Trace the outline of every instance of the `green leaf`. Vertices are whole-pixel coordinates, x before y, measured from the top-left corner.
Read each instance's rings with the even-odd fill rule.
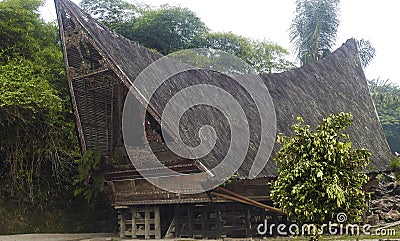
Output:
[[[277,179],[271,186],[271,198],[277,206],[288,213],[289,217],[294,217],[299,225],[306,223],[322,224],[332,220],[335,214],[345,211],[350,221],[357,221],[365,207],[366,196],[362,190],[362,186],[367,182],[368,178],[365,174],[359,172],[361,168],[366,168],[369,162],[370,151],[362,149],[353,149],[349,141],[344,142],[340,140],[348,126],[352,123],[352,115],[348,113],[340,113],[336,115],[330,115],[322,120],[314,131],[299,118],[297,124],[293,125],[294,135],[289,136],[280,135],[282,145],[274,159],[279,166]]]

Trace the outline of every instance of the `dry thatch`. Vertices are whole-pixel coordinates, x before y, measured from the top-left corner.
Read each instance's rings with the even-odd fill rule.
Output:
[[[126,96],[128,87],[145,68],[162,56],[136,44],[108,29],[83,12],[74,4],[67,0],[55,0],[57,8],[67,70],[80,139],[83,149],[100,149],[107,155],[115,154],[122,147],[121,126],[122,104]],[[370,95],[365,77],[358,56],[355,40],[348,40],[343,46],[327,57],[304,67],[278,74],[262,74],[260,77],[269,91],[275,107],[278,131],[290,135],[290,126],[295,123],[297,116],[302,116],[306,122],[314,126],[324,117],[331,113],[350,112],[354,115],[354,123],[349,130],[355,147],[367,148],[373,152],[371,167],[378,172],[386,169],[390,153]],[[180,90],[186,87],[204,83],[224,89],[242,106],[250,126],[250,145],[244,162],[238,171],[238,178],[246,178],[252,166],[254,157],[259,150],[261,129],[260,112],[265,111],[257,108],[253,99],[245,89],[226,75],[211,71],[197,69],[185,71],[168,79],[156,92],[151,100],[143,100],[140,93],[134,93],[140,102],[151,101],[151,111],[155,119],[160,118],[166,102]],[[200,161],[208,168],[214,168],[226,154],[229,148],[231,133],[226,118],[219,110],[202,105],[190,109],[181,120],[180,127],[184,131],[180,134],[189,145],[195,146],[199,144],[197,133],[201,126],[210,125],[214,127],[218,137],[215,148]],[[270,177],[276,175],[276,167],[272,158],[257,177]],[[267,158],[268,150],[260,150]],[[273,152],[277,151],[279,145],[275,144]],[[221,103],[228,100],[220,98]],[[204,96],[208,94],[201,92]]]
[[[290,134],[289,130],[290,125],[294,123],[297,116],[301,116],[313,127],[326,116],[332,113],[349,112],[353,114],[354,118],[354,124],[348,129],[354,148],[368,148],[373,154],[370,166],[372,170],[379,171],[386,170],[388,162],[391,154],[369,92],[366,79],[358,56],[357,47],[354,39],[350,39],[338,49],[328,56],[319,61],[303,67],[282,73],[276,74],[267,74],[261,75],[274,101],[278,122],[278,130],[283,133]],[[267,175],[274,174],[269,171]],[[275,170],[272,165],[270,170]]]

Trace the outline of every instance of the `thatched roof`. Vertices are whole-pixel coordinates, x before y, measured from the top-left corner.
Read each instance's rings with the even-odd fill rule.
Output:
[[[354,115],[354,124],[348,129],[355,147],[369,149],[373,153],[371,167],[377,171],[386,170],[390,152],[372,101],[358,55],[355,41],[351,39],[330,55],[319,61],[303,67],[282,73],[259,75],[268,89],[275,107],[277,123],[277,132],[291,134],[290,126],[295,123],[297,116],[302,116],[305,122],[314,126],[330,113],[349,112]],[[83,31],[84,40],[91,44],[90,49],[95,49],[101,71],[117,79],[111,86],[124,85],[125,91],[144,69],[162,56],[136,44],[105,27],[80,10],[78,6],[67,0],[55,0],[60,23],[71,90],[82,145],[91,148],[100,147],[106,151],[115,146],[114,136],[97,134],[104,130],[109,131],[117,126],[109,125],[102,127],[102,118],[104,123],[108,122],[107,115],[115,114],[113,107],[103,117],[94,110],[101,111],[95,104],[82,104],[96,101],[113,102],[113,92],[92,72],[76,73],[79,63],[72,69],[75,60],[71,56],[78,54],[67,48],[72,43],[71,32]],[[199,84],[206,84],[222,88],[235,98],[243,109],[250,127],[250,145],[244,162],[238,171],[238,178],[246,178],[251,168],[260,145],[261,131],[260,112],[265,111],[257,108],[255,102],[242,86],[232,80],[230,76],[207,70],[194,69],[183,72],[168,79],[156,92],[151,100],[143,99],[143,93],[133,93],[140,102],[150,102],[153,116],[158,120],[161,116],[166,102],[181,89]],[[207,106],[202,105],[190,109],[181,121],[180,127],[183,132],[179,133],[188,144],[194,146],[199,144],[197,133],[201,126],[210,125],[214,127],[218,137],[214,150],[199,160],[209,169],[215,167],[226,154],[230,144],[231,132],[224,116],[221,112]],[[80,85],[79,80],[85,80],[84,74],[91,74],[99,84],[97,91],[98,98],[87,99],[88,89]],[[276,176],[276,167],[272,156],[265,167],[257,177]],[[260,150],[267,156],[269,150]],[[279,147],[276,143],[273,152],[277,151]],[[228,101],[220,97],[219,102]],[[121,118],[120,112],[115,118]],[[94,120],[89,118],[94,118],[97,125],[93,125]],[[203,96],[208,94],[200,91]]]
[[[351,112],[354,117],[354,123],[348,129],[354,148],[368,148],[372,153],[370,170],[380,171],[386,170],[391,154],[374,106],[360,61],[355,40],[350,39],[338,49],[328,56],[321,60],[300,68],[285,72],[276,74],[267,74],[261,75],[274,101],[278,121],[277,123],[278,131],[290,135],[289,128],[295,121],[297,116],[302,116],[309,125],[314,126],[330,113]],[[275,167],[271,165],[271,171]]]

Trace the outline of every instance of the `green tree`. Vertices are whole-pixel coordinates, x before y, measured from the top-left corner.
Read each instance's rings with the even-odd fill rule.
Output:
[[[236,56],[242,59],[247,62],[248,62],[252,54],[253,48],[251,40],[242,36],[236,35],[230,32],[226,33],[222,32],[217,32],[215,33],[211,32],[207,32],[200,37],[197,41],[196,46],[200,48],[204,48],[220,50]]]
[[[78,153],[73,121],[69,102],[61,52],[58,44],[57,29],[54,25],[41,22],[37,9],[44,3],[39,0],[7,0],[0,3],[0,35],[2,39],[0,55],[0,140],[0,170],[2,182],[14,197],[28,197],[19,199],[34,202],[46,200],[56,193],[61,186],[71,181],[69,176],[72,171],[72,165],[73,157]]]
[[[319,60],[330,53],[334,44],[336,39],[338,26],[339,26],[338,11],[339,0],[297,0],[296,15],[290,27],[290,40],[296,49],[298,58],[303,66],[315,60]]]
[[[134,32],[135,18],[142,16],[145,11],[151,8],[147,6],[139,6],[127,2],[122,0],[83,0],[80,4],[80,6],[85,12],[90,14],[93,17],[110,28],[128,38],[132,38],[135,34]]]
[[[100,1],[84,0],[81,4],[82,8],[103,23],[129,39],[161,53],[165,55],[179,50],[197,47],[196,42],[199,36],[209,31],[204,23],[197,17],[195,13],[186,8],[176,7],[165,5],[158,9],[153,9],[147,6],[138,6],[119,0],[104,0]]]
[[[178,61],[184,63],[204,69],[208,69],[216,71],[227,74],[257,74],[254,68],[242,59],[232,54],[222,51],[214,49],[200,48],[196,48],[179,51],[170,54],[167,56]]]
[[[352,122],[352,115],[347,113],[341,113],[337,115],[331,115],[320,122],[313,132],[310,126],[304,124],[302,118],[298,117],[298,123],[292,126],[295,135],[289,137],[282,134],[278,135],[278,142],[283,144],[276,156],[275,161],[279,167],[277,180],[272,183],[271,195],[274,203],[291,217],[295,218],[299,225],[309,223],[317,225],[336,221],[336,215],[342,212],[346,214],[350,223],[361,221],[360,219],[366,207],[366,194],[362,191],[362,187],[368,180],[367,175],[363,172],[369,163],[370,151],[363,149],[353,149],[349,136],[345,131]]]
[[[293,68],[295,65],[285,58],[289,53],[287,50],[277,44],[266,41],[256,41],[228,32],[230,33],[207,33],[202,36],[198,42],[197,46],[199,47],[220,50],[234,55],[240,58],[256,70],[257,73],[265,73],[281,72]]]
[[[186,8],[168,6],[167,4],[158,9],[145,11],[143,15],[135,19],[132,30],[128,28],[129,32],[123,32],[122,34],[132,40],[146,47],[157,50],[165,55],[180,50],[196,47],[195,40],[201,35],[207,32],[209,30],[206,26],[195,13]]]
[[[390,83],[388,80],[384,81],[378,79],[369,81],[369,88],[378,114],[389,145],[393,154],[395,151],[400,152],[400,88]]]
[[[133,20],[137,17],[141,15],[142,9],[133,4],[120,0],[84,0],[80,2],[80,6],[83,10],[91,15],[95,18],[109,27],[114,28],[118,28],[125,23]]]
[[[289,30],[290,40],[297,52],[298,59],[302,65],[305,65],[316,60],[323,58],[331,52],[336,40],[338,27],[340,22],[338,16],[340,0],[297,0],[296,15],[292,22]],[[361,63],[364,68],[371,62],[375,55],[375,49],[369,40],[359,39],[357,42]]]
[[[0,48],[2,55],[0,61],[5,62],[10,57],[20,56],[26,58],[33,58],[39,55],[43,50],[54,46],[57,40],[57,34],[55,26],[52,27],[51,24],[45,24],[41,21],[37,10],[44,2],[37,0],[17,0],[13,1],[8,0],[0,2]]]
[[[122,35],[144,46],[152,49],[166,55],[181,50],[193,48],[203,48],[219,50],[232,54],[240,58],[257,70],[258,73],[267,72],[280,72],[294,67],[294,64],[287,60],[288,51],[277,44],[265,41],[252,41],[251,39],[231,33],[209,32],[207,27],[195,13],[186,8],[176,7],[165,5],[158,9],[153,9],[147,6],[141,7],[130,4],[121,0],[103,0],[99,1],[89,0],[83,0],[80,5],[84,10]],[[226,64],[220,62],[225,59],[220,56],[215,56],[211,58],[188,52],[179,53],[179,58],[196,62],[200,66],[209,66],[214,65],[223,66],[224,70],[229,69]],[[236,66],[231,69],[236,70],[241,68]]]
[[[77,172],[77,164],[74,160],[80,158],[80,154],[64,68],[61,49],[59,42],[57,26],[42,22],[38,13],[38,8],[44,3],[40,0],[2,0],[0,4],[0,141],[0,214],[3,218],[0,222],[0,234],[28,232],[50,232],[103,231],[112,231],[113,216],[109,216],[112,210],[106,204],[100,205],[96,204],[97,212],[90,210],[83,197],[74,197],[73,179]],[[107,222],[100,227],[92,225],[101,218]],[[44,215],[45,209],[48,214]]]
[[[359,40],[357,40],[357,45],[359,53],[359,55],[363,68],[367,67],[372,60],[375,56],[375,48],[374,48],[369,40],[361,39]]]
[[[254,41],[253,43],[252,56],[249,61],[252,66],[256,69],[258,73],[270,73],[281,72],[286,71],[295,67],[294,63],[293,63],[286,58],[290,54],[286,49],[275,43],[270,42],[266,41]]]

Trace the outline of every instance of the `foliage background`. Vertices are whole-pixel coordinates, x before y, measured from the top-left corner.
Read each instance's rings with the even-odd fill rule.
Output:
[[[389,82],[389,80],[382,80],[378,79],[369,81],[369,85],[371,94],[384,131],[389,145],[393,153],[396,152],[400,153],[400,90],[399,86],[394,85]]]
[[[77,175],[77,166],[73,160],[81,158],[77,140],[60,46],[58,42],[58,31],[55,23],[43,23],[38,13],[38,8],[44,3],[39,0],[5,0],[0,3],[0,163],[0,215],[3,217],[0,222],[0,234],[28,232],[81,231],[114,231],[113,212],[105,198],[99,198],[96,204],[97,211],[90,209],[84,199],[73,195],[73,177]],[[105,222],[98,226],[99,222]]]

